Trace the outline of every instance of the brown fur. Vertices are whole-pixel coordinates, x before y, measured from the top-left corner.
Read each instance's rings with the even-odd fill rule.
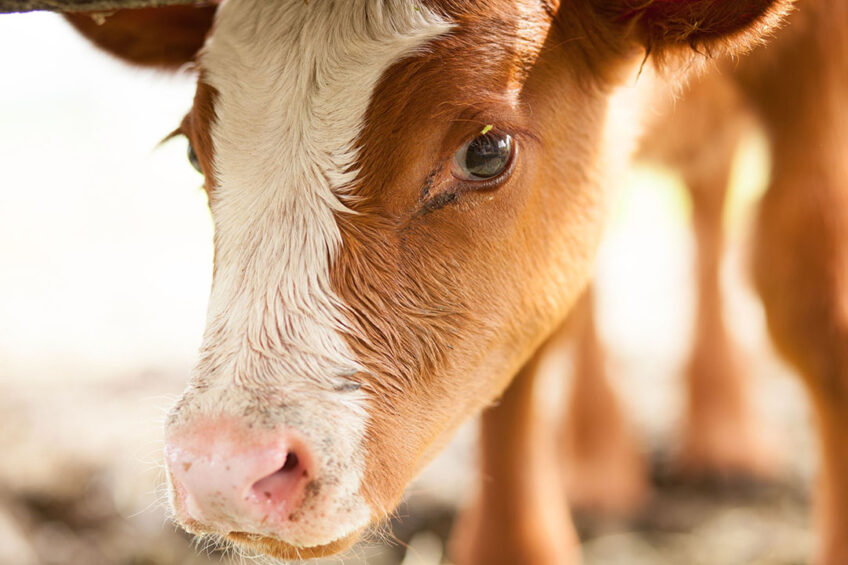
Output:
[[[540,148],[563,136],[578,140],[579,134],[553,118],[574,91],[573,81],[560,66],[539,65],[527,82],[539,89],[553,81],[560,81],[562,101],[542,100],[542,91],[526,92],[527,101],[516,110],[507,106],[504,85],[515,70],[515,14],[468,11],[452,15],[457,19],[486,17],[489,39],[500,52],[463,29],[480,29],[466,24],[449,40],[440,42],[431,54],[401,63],[387,73],[375,95],[362,136],[361,179],[354,189],[358,216],[340,217],[345,246],[334,272],[334,286],[350,308],[354,322],[350,345],[371,371],[362,377],[375,396],[369,450],[374,456],[365,474],[374,506],[392,509],[410,476],[428,460],[467,414],[478,411],[502,391],[511,377],[566,312],[582,281],[546,267],[558,252],[570,256],[565,240],[548,235],[559,225],[572,225],[573,235],[589,245],[600,217],[585,214],[599,206],[586,188],[585,173],[567,163],[568,158],[591,164],[591,148],[573,144],[571,155],[551,156],[548,169],[539,170],[531,164],[541,157]],[[451,190],[451,178],[444,165],[461,142],[475,135],[489,122],[513,132],[520,143],[521,160],[511,178],[497,190],[458,193],[454,204],[433,210],[425,205],[430,192]],[[550,257],[532,257],[524,252],[533,241],[548,241]],[[574,199],[554,205],[552,191],[565,184]],[[537,128],[528,128],[526,111],[534,96],[540,101],[533,105]],[[588,267],[586,249],[570,261],[577,271]],[[528,279],[534,281],[536,292],[526,293],[519,303],[512,300],[527,288]],[[410,124],[446,124],[442,131],[432,127],[410,130]],[[499,268],[505,258],[524,266],[516,270]],[[417,424],[411,429],[392,425],[399,419]],[[487,62],[485,69],[466,65],[469,59]],[[602,110],[583,108],[587,122],[592,113]],[[429,170],[429,163],[442,164],[438,171]],[[505,351],[501,343],[516,344]],[[557,296],[555,303],[541,300]]]
[[[717,39],[724,41],[739,41],[741,37],[759,39],[759,30],[755,29],[764,18],[772,17],[772,11],[782,11],[783,5],[773,0],[757,0],[750,2],[727,2],[723,0],[695,1],[667,0],[609,0],[596,3],[600,14],[633,29],[638,39],[652,51],[673,46],[687,46],[693,50],[712,49]]]
[[[84,36],[99,48],[133,64],[168,69],[178,69],[191,60],[202,46],[207,33],[211,28],[216,6],[169,6],[164,7],[114,11],[107,14],[71,13],[65,14],[65,18]]]
[[[771,143],[773,159],[772,182],[762,202],[756,238],[754,265],[755,280],[764,302],[769,329],[780,351],[798,368],[809,391],[815,409],[823,453],[820,501],[820,527],[824,538],[819,563],[832,564],[848,562],[848,479],[848,306],[848,168],[845,157],[848,152],[848,112],[844,106],[848,93],[848,42],[844,31],[848,21],[848,6],[837,0],[805,3],[775,44],[746,61],[735,70],[735,77],[764,124]]]
[[[218,94],[216,90],[203,81],[201,77],[198,81],[197,89],[191,111],[186,115],[176,133],[184,135],[195,150],[201,169],[204,174],[204,187],[210,195],[214,192],[215,180],[213,173],[214,167],[214,158],[210,128],[215,119],[214,105]]]
[[[692,51],[715,57],[722,55],[738,55],[762,43],[792,9],[793,2],[781,0],[755,0],[744,2],[730,2],[726,0],[551,0],[551,4],[560,6],[556,17],[567,34],[580,39],[585,48],[584,59],[595,62],[596,72],[603,76],[610,76],[609,63],[611,59],[626,57],[643,49],[658,69],[669,68],[669,75],[680,74],[680,68],[705,61],[692,59]]]

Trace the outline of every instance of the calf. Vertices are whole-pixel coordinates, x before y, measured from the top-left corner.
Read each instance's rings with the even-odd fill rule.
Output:
[[[116,13],[99,26],[79,16],[71,21],[98,45],[141,64],[175,68],[197,53],[198,86],[193,107],[178,130],[190,140],[189,159],[203,174],[216,230],[214,278],[201,357],[185,393],[167,419],[166,456],[176,518],[189,532],[214,534],[279,558],[304,558],[340,552],[393,510],[405,486],[462,422],[502,397],[483,417],[483,471],[487,476],[476,507],[463,518],[456,547],[460,562],[558,564],[577,561],[573,531],[531,411],[534,369],[588,281],[616,169],[626,161],[638,128],[612,110],[629,103],[636,117],[651,95],[625,98],[637,76],[649,77],[649,58],[677,80],[679,64],[705,53],[727,57],[752,47],[789,9],[790,1],[634,0],[511,1],[311,0],[230,0],[212,8],[166,8]],[[823,564],[847,561],[848,450],[844,449],[846,365],[845,195],[838,191],[845,167],[835,156],[845,145],[838,103],[827,97],[827,121],[815,113],[819,80],[829,80],[827,94],[839,92],[845,73],[830,73],[825,41],[813,39],[816,22],[798,25],[802,39],[788,39],[777,57],[793,59],[798,40],[817,62],[800,81],[787,81],[768,51],[729,73],[762,111],[781,161],[764,213],[758,270],[772,330],[805,374],[820,408],[827,456]],[[845,9],[829,0],[803,7],[818,21],[830,9],[844,21]],[[809,160],[810,146],[828,140],[820,159]],[[769,93],[786,90],[786,97],[776,102]],[[796,183],[817,196],[808,201]]]

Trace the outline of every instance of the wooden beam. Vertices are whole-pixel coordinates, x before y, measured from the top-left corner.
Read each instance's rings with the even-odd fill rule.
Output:
[[[143,8],[172,5],[207,4],[209,2],[199,2],[195,0],[0,0],[0,14],[5,13],[39,11],[66,12],[74,12],[87,11],[96,12],[100,11],[105,12],[128,8]]]

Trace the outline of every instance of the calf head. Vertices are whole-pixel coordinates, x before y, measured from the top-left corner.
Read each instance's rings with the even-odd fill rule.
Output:
[[[219,6],[209,35],[195,62],[200,75],[194,105],[179,130],[190,140],[190,160],[203,174],[216,231],[214,277],[201,356],[186,392],[168,417],[166,454],[176,518],[190,531],[217,534],[284,559],[329,554],[350,545],[364,528],[391,513],[405,486],[458,425],[492,401],[565,314],[588,278],[609,192],[604,179],[613,153],[624,151],[626,140],[610,137],[608,109],[620,68],[640,61],[645,51],[666,52],[675,47],[742,47],[758,34],[747,33],[785,6],[770,1],[640,0],[507,1],[413,0],[283,1],[229,0]],[[197,24],[186,27],[187,41],[197,41]],[[132,11],[114,17],[132,19]]]

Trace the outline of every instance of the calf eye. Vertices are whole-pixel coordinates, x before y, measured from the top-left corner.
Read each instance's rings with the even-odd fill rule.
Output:
[[[197,155],[191,143],[188,143],[187,150],[187,157],[189,162],[198,172],[202,172]]]
[[[511,163],[514,151],[514,141],[510,135],[492,131],[488,125],[486,131],[465,143],[455,154],[451,166],[451,173],[460,180],[475,181],[489,180],[500,175],[508,168]]]

